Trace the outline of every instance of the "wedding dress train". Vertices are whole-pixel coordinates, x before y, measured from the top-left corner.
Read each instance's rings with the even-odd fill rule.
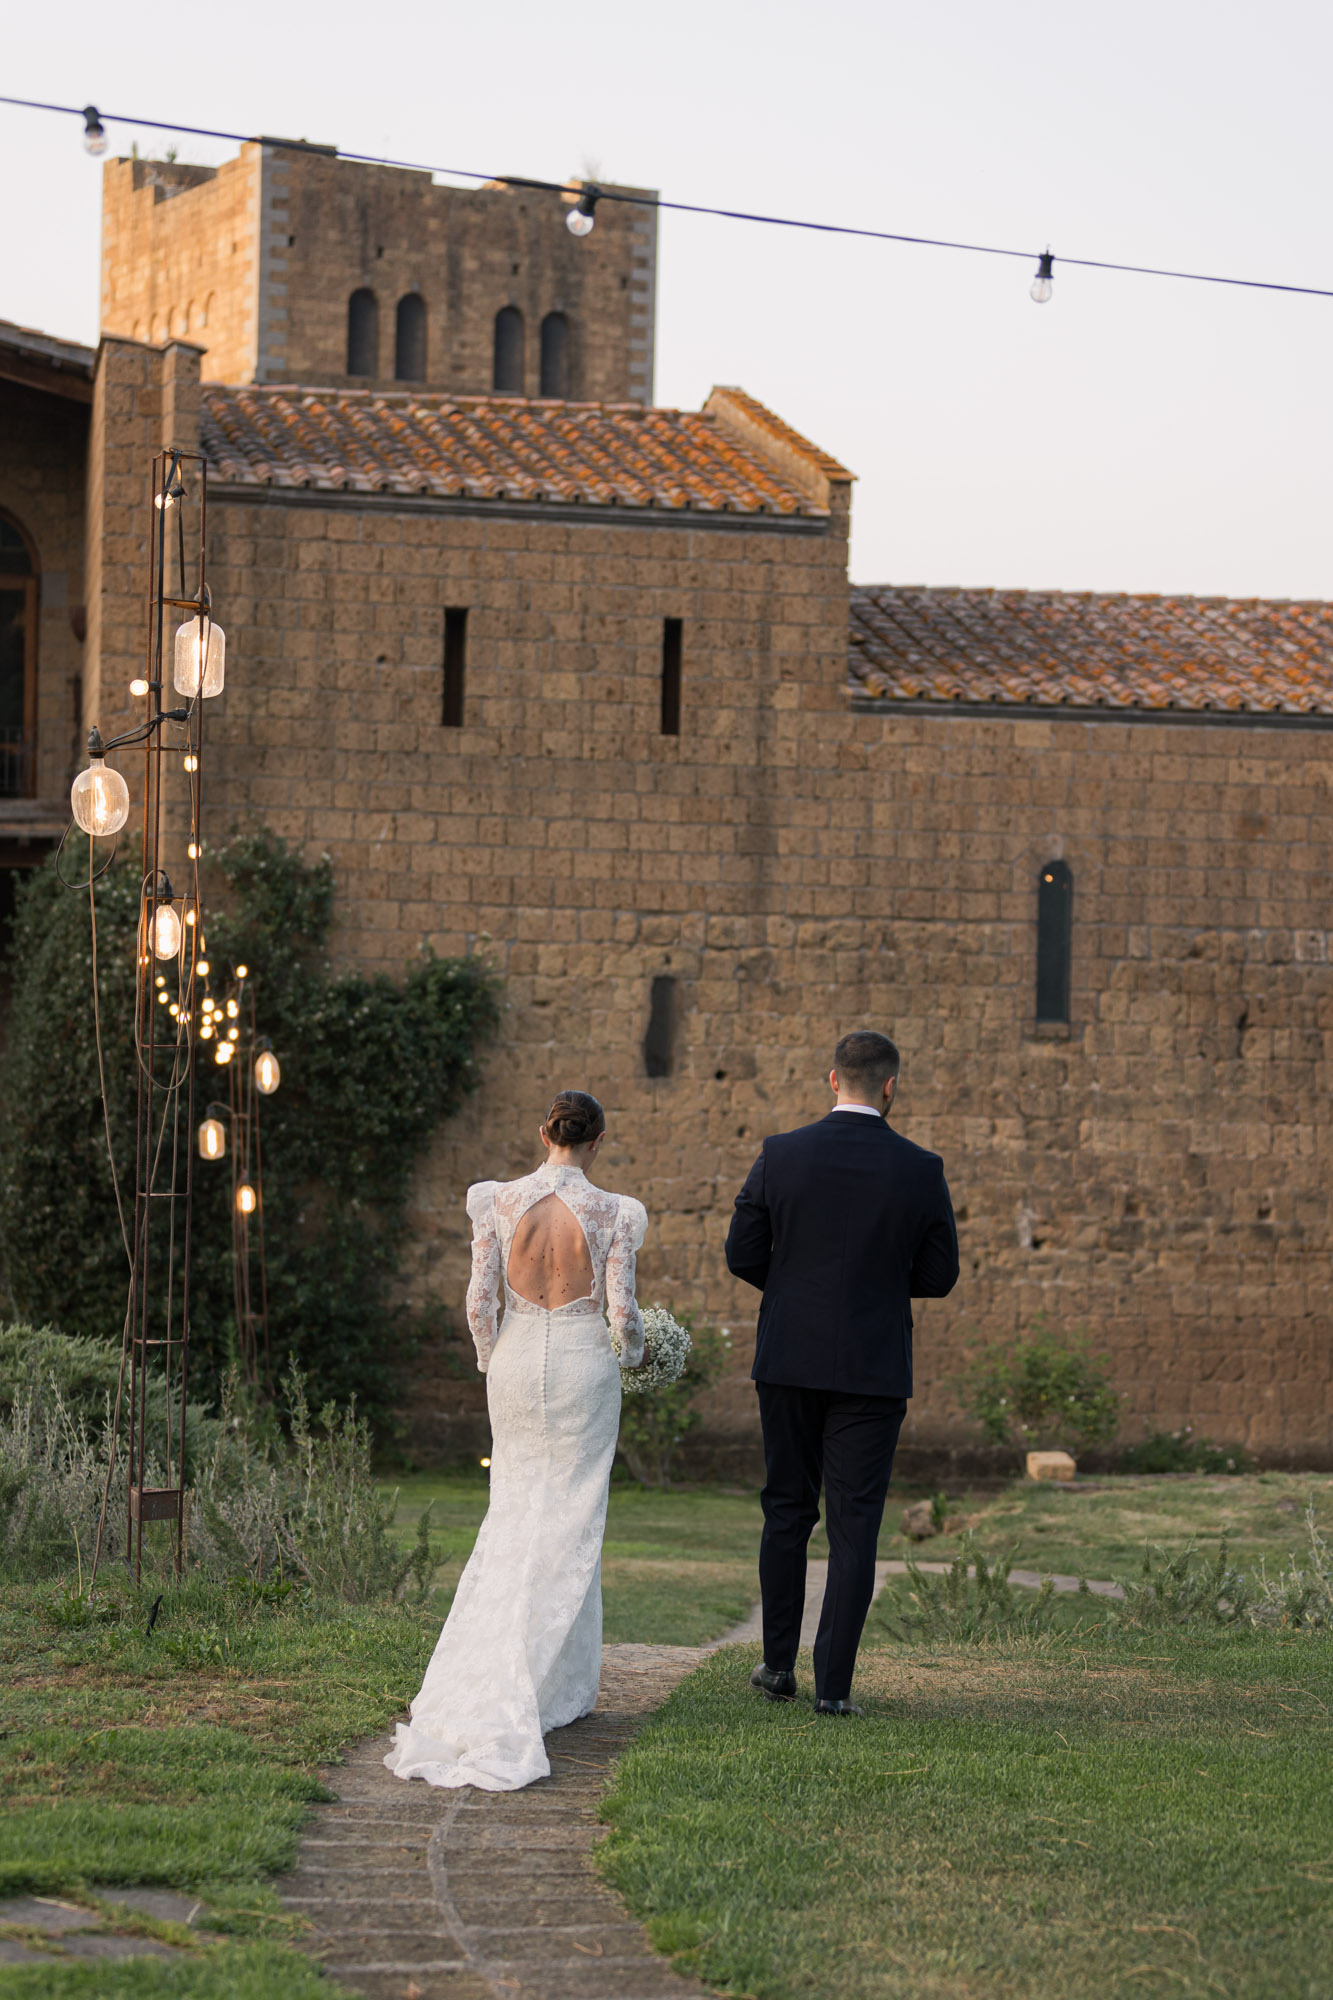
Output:
[[[596,1703],[601,1663],[601,1548],[620,1409],[619,1363],[611,1344],[603,1302],[630,1366],[643,1357],[643,1324],[634,1296],[635,1256],[648,1224],[642,1204],[594,1187],[577,1167],[547,1165],[516,1183],[477,1183],[466,1198],[475,1233],[467,1313],[486,1383],[493,1440],[489,1508],[419,1693],[384,1762],[394,1773],[438,1786],[514,1790],[550,1773],[542,1735],[589,1712]],[[557,1308],[543,1308],[513,1292],[508,1281],[509,1247],[527,1210],[554,1193],[583,1230],[593,1274],[591,1293]],[[505,1314],[496,1334],[496,1298],[503,1273]]]

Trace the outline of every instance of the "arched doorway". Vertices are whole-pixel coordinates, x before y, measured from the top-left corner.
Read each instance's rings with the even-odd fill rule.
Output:
[[[30,797],[35,793],[37,688],[37,566],[28,539],[11,519],[0,513],[0,797]]]

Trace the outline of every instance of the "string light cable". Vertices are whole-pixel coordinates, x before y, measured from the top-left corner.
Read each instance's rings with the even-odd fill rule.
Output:
[[[355,163],[385,166],[467,181],[564,194],[573,204],[565,220],[572,234],[586,237],[594,226],[596,204],[603,201],[666,211],[845,237],[1016,259],[1037,265],[1029,294],[1039,305],[1051,299],[1054,263],[1071,267],[1321,298],[1333,298],[1333,288],[1063,255],[990,245],[681,201],[586,183],[580,184],[434,165],[318,145],[302,140],[272,140],[263,142]],[[84,119],[83,145],[95,158],[107,153],[109,142],[102,116],[95,105],[79,107],[0,95],[0,104]],[[254,135],[107,112],[110,121],[149,130],[242,144],[254,142]]]

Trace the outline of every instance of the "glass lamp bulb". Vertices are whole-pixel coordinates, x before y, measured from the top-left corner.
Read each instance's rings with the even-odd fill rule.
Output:
[[[258,1204],[257,1194],[253,1186],[247,1182],[241,1182],[237,1188],[236,1193],[236,1208],[243,1215],[248,1216],[254,1213]]]
[[[244,964],[236,966],[236,975],[238,979],[243,980],[248,977],[248,966]]]
[[[215,1054],[215,1061],[220,1066],[225,1066],[231,1059],[234,1053],[233,1045],[226,1041],[220,1041]]]
[[[91,835],[110,836],[124,828],[129,814],[129,794],[126,782],[119,772],[106,766],[103,758],[94,756],[88,768],[75,778],[71,791],[71,806],[74,818],[81,830]]]
[[[141,677],[137,677],[130,682],[130,692],[133,697],[140,698],[146,696],[149,690],[149,684],[147,680]]]
[[[209,972],[209,964],[206,958],[202,958],[197,962],[196,969],[197,973],[202,977],[206,977]]]
[[[570,209],[565,219],[567,228],[571,234],[578,238],[583,238],[591,233],[595,225],[595,216],[590,212],[584,212],[580,205]]]
[[[84,108],[85,130],[83,137],[83,145],[86,152],[93,157],[100,157],[106,153],[109,142],[104,128],[100,120],[96,107],[89,105]]]
[[[281,1072],[278,1060],[271,1050],[263,1050],[257,1057],[254,1070],[257,1087],[263,1095],[271,1095],[278,1089],[281,1079]]]
[[[202,1122],[198,1130],[198,1149],[200,1157],[209,1160],[216,1160],[224,1157],[226,1150],[226,1129],[220,1120],[210,1117]]]
[[[153,949],[159,959],[173,958],[179,954],[182,936],[180,919],[172,904],[164,902],[158,905],[153,915],[152,928]]]
[[[239,1037],[239,1029],[233,1026],[228,1031],[228,1037],[233,1043],[237,1041]]]
[[[1039,276],[1033,280],[1030,289],[1030,296],[1033,301],[1039,304],[1043,304],[1049,301],[1053,295],[1053,279],[1047,276]]]
[[[226,1011],[228,1016],[233,1019],[237,1018],[239,1014],[239,1004],[233,999],[229,999],[226,1004]]]
[[[225,632],[209,618],[196,616],[178,627],[175,637],[173,683],[176,691],[184,696],[210,698],[222,693],[225,676]]]
[[[196,754],[192,753],[187,753],[183,759],[183,768],[188,772],[194,772],[198,770],[198,758]]]
[[[214,1030],[210,1020],[205,1018],[200,1027],[199,1032],[201,1040],[207,1040],[213,1038]]]

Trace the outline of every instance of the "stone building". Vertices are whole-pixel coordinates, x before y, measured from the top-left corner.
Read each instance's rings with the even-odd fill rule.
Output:
[[[884,1025],[905,1049],[900,1127],[945,1155],[960,1220],[965,1272],[955,1295],[918,1312],[917,1394],[905,1439],[921,1449],[963,1440],[950,1383],[970,1341],[1047,1318],[1086,1328],[1112,1355],[1131,1433],[1185,1423],[1279,1461],[1330,1462],[1329,1040],[1333,1025],[1327,890],[1333,805],[1333,606],[848,586],[849,473],[740,390],[718,390],[693,414],[618,401],[494,396],[433,387],[237,367],[226,381],[195,344],[106,335],[97,354],[25,359],[0,336],[0,395],[28,413],[0,447],[0,515],[33,551],[42,647],[56,647],[49,770],[68,758],[74,677],[87,721],[123,724],[140,658],[146,458],[167,438],[209,457],[211,586],[228,649],[227,692],[210,710],[210,809],[219,828],[251,813],[335,864],[342,960],[394,972],[422,948],[487,954],[503,977],[506,1009],[481,1093],[442,1135],[419,1182],[410,1286],[459,1310],[467,1261],[466,1183],[528,1166],[537,1121],[557,1086],[595,1088],[612,1116],[605,1174],[650,1206],[642,1290],[723,1318],[737,1333],[737,1367],[708,1412],[712,1463],[753,1462],[753,1400],[745,1375],[754,1299],[727,1279],[720,1253],[731,1200],[763,1135],[820,1114],[832,1042],[850,1024]],[[412,1411],[422,1446],[457,1450],[477,1438],[479,1390],[426,1361]],[[88,606],[77,669],[40,583],[81,521],[82,556],[63,554],[67,601]],[[75,418],[50,382],[62,370],[88,387]],[[16,802],[59,819],[57,792]],[[328,288],[328,323],[358,267]],[[142,163],[108,166],[113,191]]]

